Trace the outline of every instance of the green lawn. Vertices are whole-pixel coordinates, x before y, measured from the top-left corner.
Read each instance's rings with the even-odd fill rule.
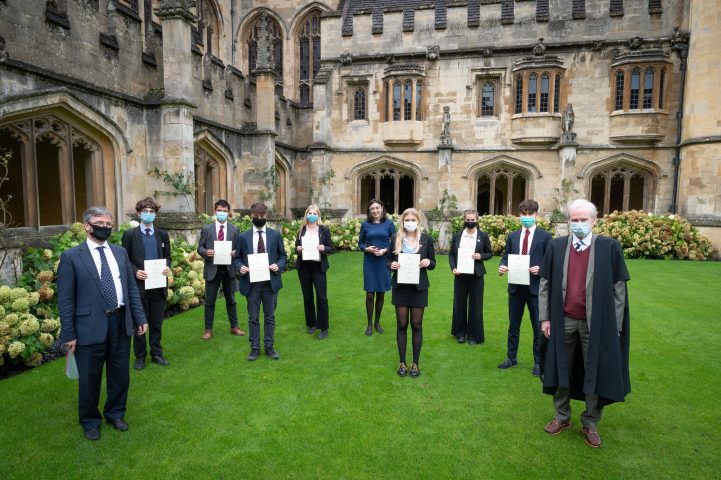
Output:
[[[143,372],[132,371],[127,415],[130,431],[122,434],[104,424],[100,442],[85,441],[77,421],[76,384],[63,376],[64,361],[57,361],[0,382],[0,478],[159,478],[369,478],[636,478],[715,478],[721,466],[721,417],[716,403],[721,395],[721,317],[716,303],[721,292],[721,263],[628,261],[630,271],[632,392],[625,403],[609,406],[599,427],[604,444],[600,450],[585,446],[578,419],[583,404],[574,401],[574,428],[552,438],[542,428],[554,413],[550,397],[541,393],[540,382],[532,376],[531,332],[526,319],[522,328],[519,367],[505,372],[495,368],[505,357],[507,322],[505,279],[493,274],[486,276],[485,313],[486,343],[481,346],[458,345],[450,335],[452,280],[444,255],[438,258],[439,267],[431,275],[430,307],[426,310],[420,379],[398,378],[393,308],[388,297],[382,320],[387,333],[366,338],[361,253],[334,254],[329,273],[330,337],[321,342],[305,333],[301,295],[296,272],[285,273],[277,314],[276,347],[282,358],[277,363],[263,356],[255,363],[247,363],[248,340],[230,335],[222,303],[218,303],[215,339],[202,342],[202,307],[167,320],[163,347],[172,365],[164,369],[151,363]],[[245,301],[241,298],[238,311],[243,325]],[[489,270],[495,271],[497,256],[489,262]]]

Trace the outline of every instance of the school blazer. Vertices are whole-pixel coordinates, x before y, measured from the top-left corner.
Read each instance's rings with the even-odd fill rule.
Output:
[[[333,253],[333,248],[330,231],[328,227],[323,225],[319,225],[319,242],[324,245],[325,249],[320,255],[320,266],[321,272],[326,272],[329,267],[327,256]],[[296,237],[295,246],[296,250],[302,244],[301,237],[306,233],[306,226],[304,226],[301,231],[299,236]],[[302,253],[297,256],[295,267],[297,269],[301,268],[302,260]]]
[[[484,261],[490,259],[493,255],[492,249],[489,236],[484,232],[477,230],[476,246],[475,253],[480,253],[481,257],[480,260],[474,260],[474,276],[478,277],[482,277],[486,272]],[[452,237],[451,246],[449,253],[449,262],[451,270],[456,269],[457,267],[457,254],[463,232],[463,230]]]
[[[426,259],[431,260],[428,267],[420,269],[419,283],[415,286],[418,291],[428,290],[430,284],[428,279],[427,270],[433,270],[436,265],[435,254],[433,240],[429,235],[421,232],[420,241],[420,247],[418,251],[421,260]],[[393,235],[390,240],[390,245],[386,254],[386,265],[389,270],[392,262],[397,261],[398,255],[393,252],[396,236],[404,233],[400,232]],[[392,289],[398,289],[397,276],[397,271],[392,270]]]

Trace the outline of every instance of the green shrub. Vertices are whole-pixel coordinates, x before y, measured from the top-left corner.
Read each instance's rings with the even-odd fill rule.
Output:
[[[484,215],[479,217],[478,224],[479,229],[489,235],[493,252],[497,255],[501,254],[504,250],[508,234],[521,228],[520,218],[512,215]],[[462,216],[452,218],[452,231],[454,234],[460,232],[464,227]],[[537,226],[542,229],[554,233],[549,221],[543,218],[537,218]]]

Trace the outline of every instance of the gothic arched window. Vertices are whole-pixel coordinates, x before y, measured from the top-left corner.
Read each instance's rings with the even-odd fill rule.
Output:
[[[306,16],[302,22],[298,36],[299,54],[299,100],[303,103],[312,101],[312,88],[313,82],[320,68],[321,46],[321,32],[320,11],[314,10]]]
[[[477,177],[477,186],[476,207],[480,215],[503,215],[518,214],[517,207],[522,200],[527,197],[530,180],[528,175],[501,165],[500,167],[482,171]]]
[[[354,94],[353,111],[353,120],[366,120],[366,87],[356,87]]]
[[[618,70],[615,75],[615,91],[614,110],[623,110],[624,94],[624,89],[625,87],[624,82],[625,78],[625,74],[623,70]]]
[[[648,109],[652,108],[653,95],[654,75],[654,69],[650,67],[645,69],[644,80],[643,103],[643,109]]]
[[[653,175],[646,170],[623,164],[609,167],[592,174],[590,178],[590,199],[598,208],[600,216],[616,211],[623,211],[649,209],[654,188],[654,182]]]
[[[640,84],[641,80],[641,74],[640,69],[634,69],[631,73],[631,80],[630,95],[629,108],[633,110],[639,109]]]
[[[482,88],[481,107],[481,116],[495,116],[495,85],[491,82],[484,83]]]
[[[371,198],[377,198],[384,202],[386,210],[389,214],[399,213],[415,205],[415,182],[413,176],[409,173],[396,168],[391,168],[381,167],[366,173],[359,177],[360,187],[360,205],[363,210]]]

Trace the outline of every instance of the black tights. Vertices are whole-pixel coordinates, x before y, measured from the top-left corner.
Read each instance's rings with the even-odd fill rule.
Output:
[[[366,292],[366,307],[367,315],[368,327],[370,327],[372,323],[374,307],[374,296],[375,298],[375,323],[378,324],[380,320],[381,313],[383,308],[385,292]]]
[[[406,307],[396,306],[397,328],[397,343],[401,363],[406,363],[407,330],[410,316],[412,332],[413,363],[418,364],[423,339],[422,326],[424,311],[424,307]]]

